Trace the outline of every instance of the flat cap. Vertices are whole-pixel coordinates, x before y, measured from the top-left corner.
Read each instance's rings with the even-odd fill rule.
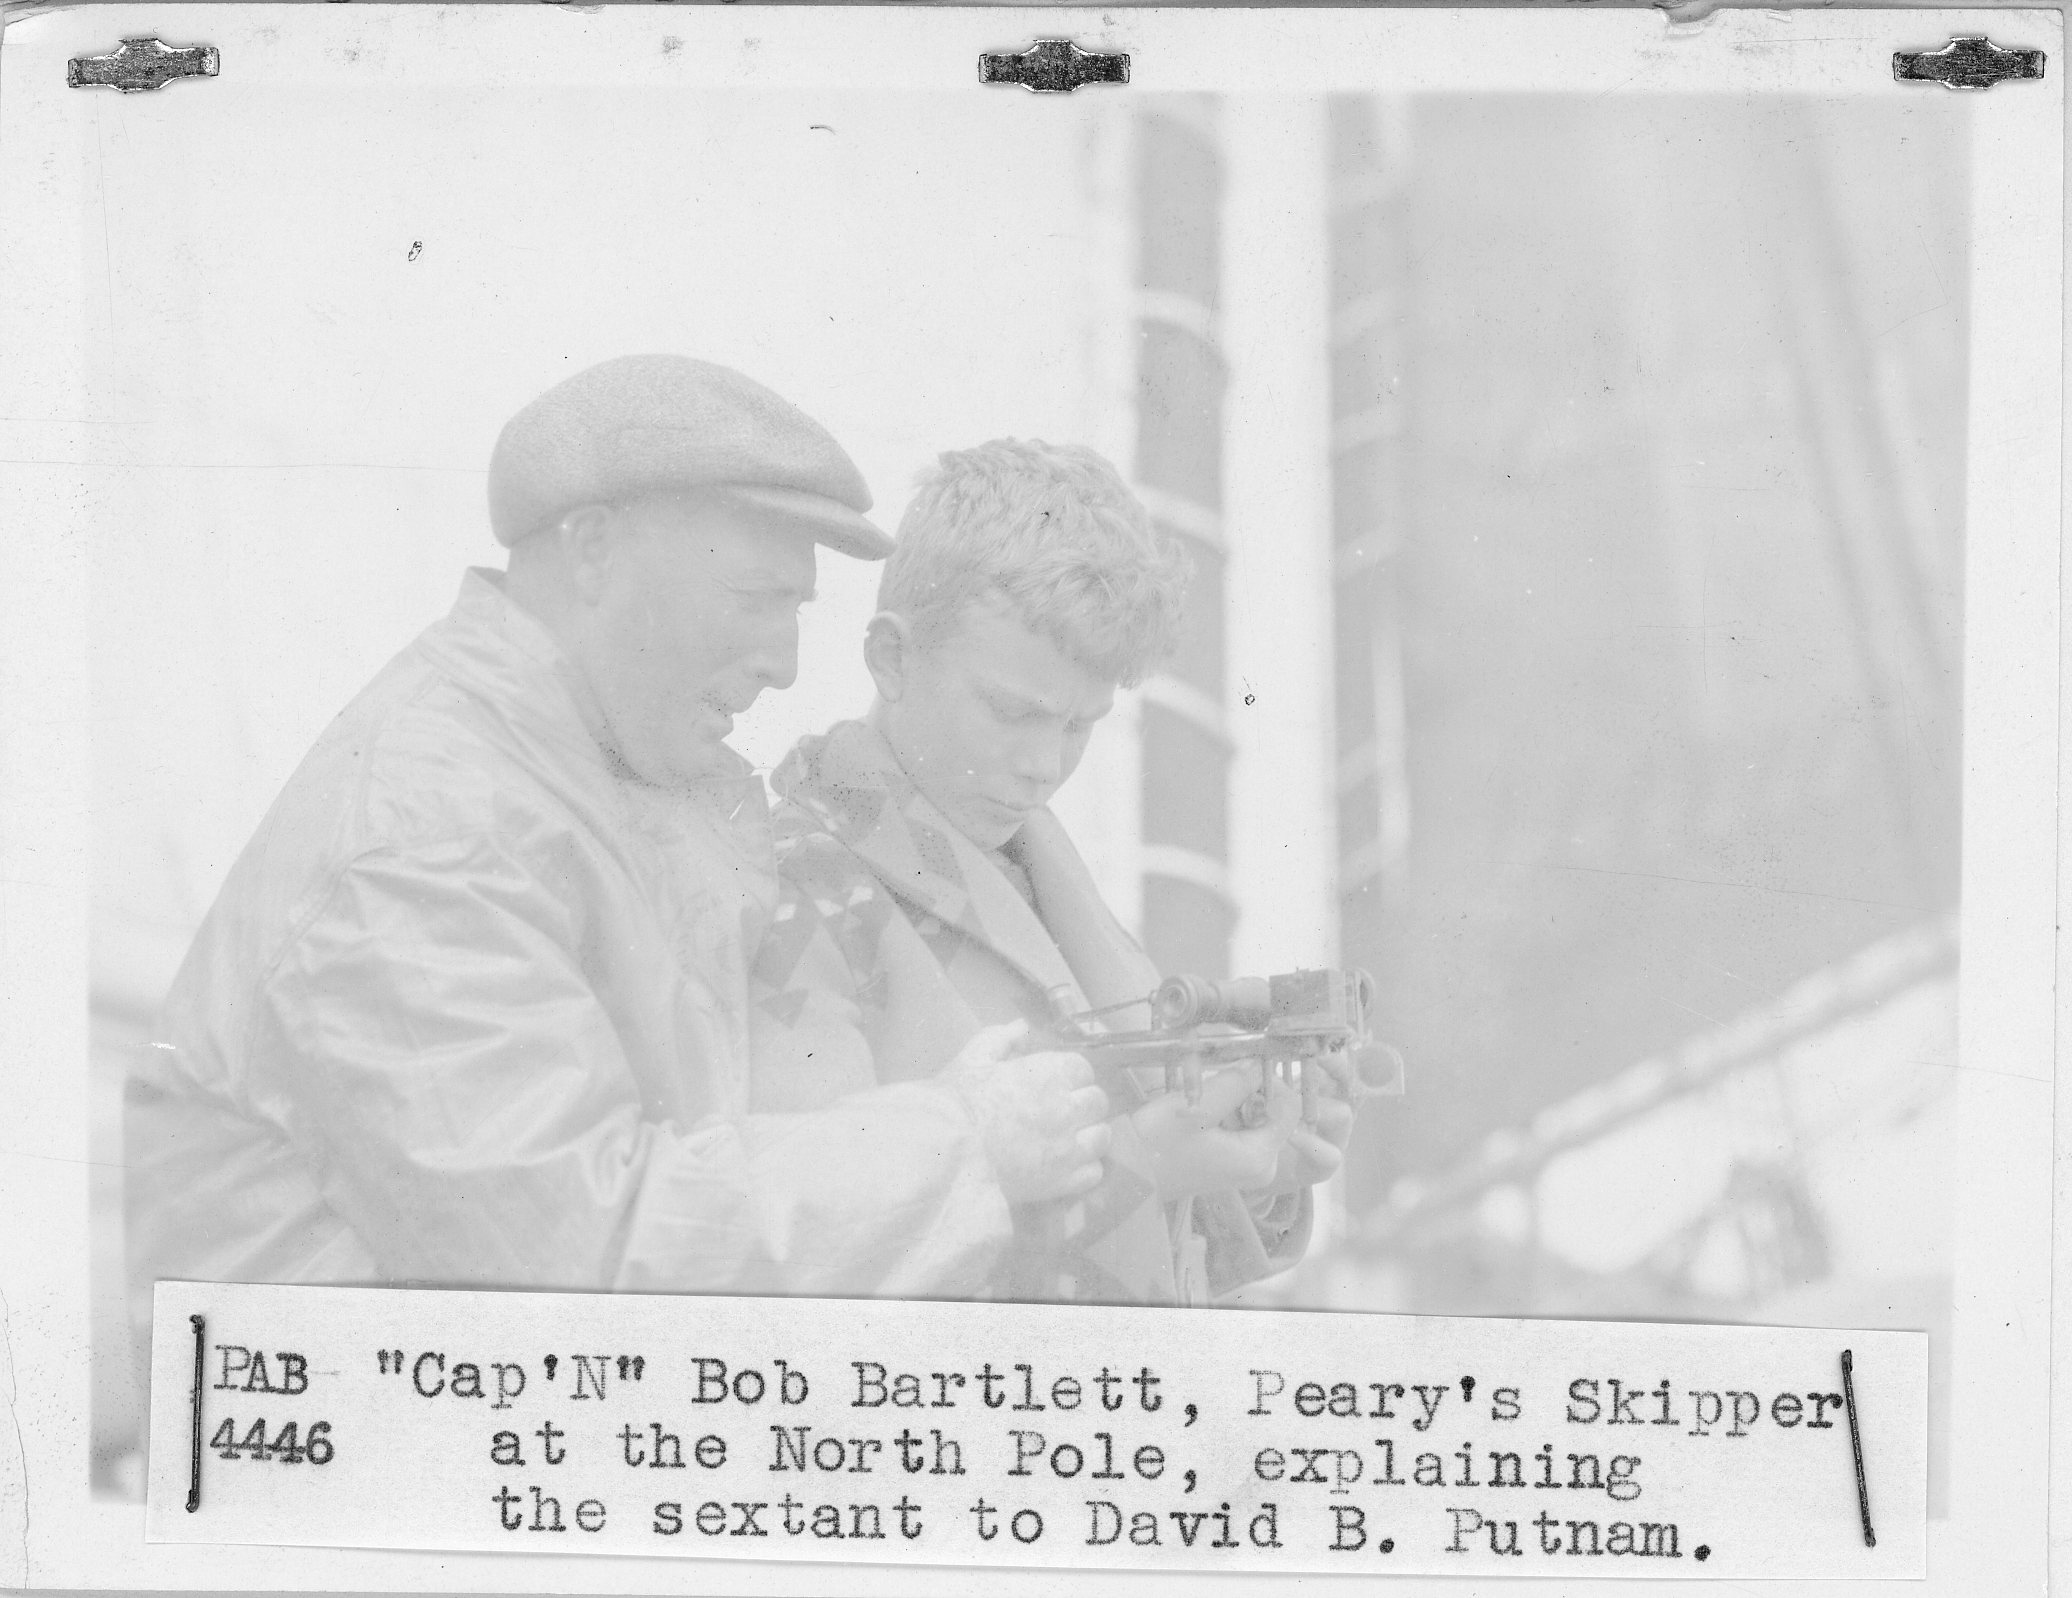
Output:
[[[492,530],[501,544],[512,546],[569,509],[672,489],[722,489],[842,552],[866,559],[883,559],[893,547],[888,536],[862,515],[872,500],[859,470],[826,430],[778,394],[730,368],[682,356],[652,353],[615,358],[570,376],[522,408],[502,429],[488,468],[488,494]]]

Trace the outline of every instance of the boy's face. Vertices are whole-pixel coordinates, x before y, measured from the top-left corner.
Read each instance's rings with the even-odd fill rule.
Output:
[[[886,698],[881,725],[906,774],[958,829],[982,849],[997,849],[1015,835],[1030,812],[1046,804],[1079,764],[1092,729],[1113,707],[1117,683],[1081,664],[999,602],[988,600],[968,606],[953,633],[928,648],[903,648],[897,698]]]

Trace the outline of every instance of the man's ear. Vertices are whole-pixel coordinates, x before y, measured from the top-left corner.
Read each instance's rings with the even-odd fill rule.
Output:
[[[586,605],[595,605],[604,594],[614,564],[620,556],[617,516],[612,507],[592,504],[568,511],[552,529],[553,536],[559,541],[567,565],[574,594]]]
[[[873,616],[867,625],[864,650],[865,663],[874,681],[879,697],[888,704],[896,702],[903,697],[915,650],[912,627],[906,618],[894,612],[882,611]]]

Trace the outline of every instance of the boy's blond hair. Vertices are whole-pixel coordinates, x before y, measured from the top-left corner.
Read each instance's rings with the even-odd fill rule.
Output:
[[[1175,646],[1192,564],[1176,540],[1161,533],[1111,464],[1086,447],[1002,439],[944,454],[922,479],[902,518],[897,543],[882,574],[877,608],[904,616],[924,649],[951,635],[969,603],[1000,599],[1026,624],[1085,666],[1128,686],[1136,683]]]

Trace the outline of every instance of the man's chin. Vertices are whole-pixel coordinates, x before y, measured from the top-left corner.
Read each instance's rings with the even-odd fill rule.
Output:
[[[700,782],[737,777],[744,774],[745,760],[725,743],[715,742],[687,755],[681,767],[689,781]]]
[[[668,789],[683,789],[742,775],[744,767],[743,759],[723,743],[714,742],[688,747],[679,747],[661,755],[651,755],[639,760],[621,760],[634,777],[651,786]]]

